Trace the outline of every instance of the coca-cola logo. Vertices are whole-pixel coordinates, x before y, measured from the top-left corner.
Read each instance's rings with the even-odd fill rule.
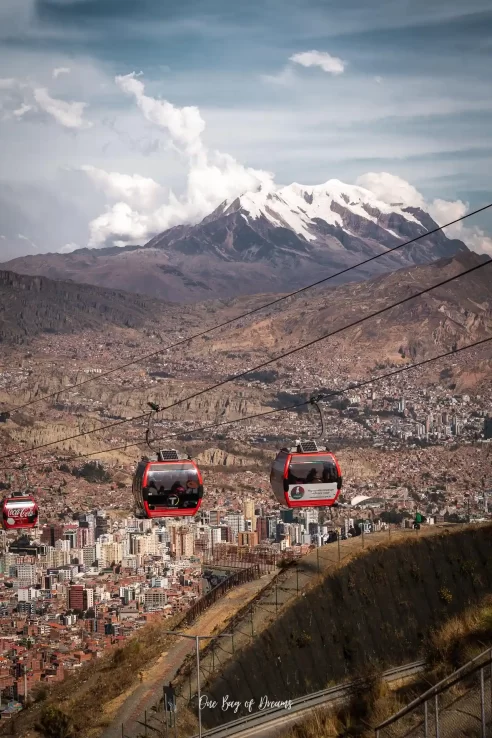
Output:
[[[12,518],[25,518],[30,517],[36,514],[36,509],[32,506],[21,508],[15,508],[11,509],[7,508],[8,516]]]

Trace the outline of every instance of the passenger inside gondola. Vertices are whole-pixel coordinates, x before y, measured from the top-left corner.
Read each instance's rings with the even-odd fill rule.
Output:
[[[309,472],[306,477],[306,483],[309,484],[314,484],[321,481],[318,476],[318,470],[314,466]]]
[[[147,484],[143,491],[144,497],[153,507],[167,507],[180,508],[195,507],[199,502],[198,476],[189,470],[179,469],[160,470],[151,470],[148,475]]]
[[[289,467],[288,474],[288,485],[299,484],[324,484],[337,481],[337,472],[335,464],[330,460],[322,459],[311,459],[308,461],[292,461]]]
[[[322,479],[322,483],[330,483],[337,482],[338,479],[337,470],[334,464],[324,464],[323,468]]]

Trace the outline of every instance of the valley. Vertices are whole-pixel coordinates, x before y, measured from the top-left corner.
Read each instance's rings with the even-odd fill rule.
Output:
[[[129,480],[135,459],[145,452],[146,419],[124,422],[147,411],[148,401],[171,405],[251,366],[269,360],[295,346],[331,332],[404,297],[484,261],[484,257],[466,254],[430,265],[414,267],[360,283],[319,287],[167,351],[166,347],[269,302],[275,294],[220,300],[178,309],[175,305],[93,287],[13,275],[4,279],[1,297],[6,307],[2,345],[10,344],[0,367],[0,407],[3,411],[20,405],[0,427],[5,453],[22,454],[5,461],[5,474],[15,474],[19,461],[50,466],[83,455],[102,461]],[[195,455],[210,471],[212,506],[221,499],[222,490],[243,489],[248,493],[258,491],[269,508],[267,470],[276,447],[288,439],[319,432],[315,413],[306,409],[276,414],[275,409],[306,400],[320,390],[333,395],[325,402],[328,441],[349,464],[347,495],[349,499],[385,469],[376,487],[405,486],[405,474],[388,475],[387,454],[407,455],[409,469],[413,457],[434,459],[428,466],[435,483],[445,471],[447,449],[457,442],[471,443],[481,435],[492,389],[489,343],[378,382],[378,377],[492,335],[489,265],[472,274],[280,361],[158,414],[155,430],[160,437],[179,435],[172,443]],[[102,491],[114,507],[131,506],[128,492],[107,484]],[[46,476],[47,487],[69,484],[51,511],[66,503],[74,481],[64,475]],[[8,305],[24,315],[24,336],[12,332]],[[66,301],[70,321],[57,320],[57,307]],[[79,501],[93,499],[89,489],[77,482]],[[483,471],[478,464],[472,484],[482,485]],[[374,382],[357,391],[349,386],[373,378]],[[129,363],[126,368],[100,378],[108,369]],[[38,452],[28,453],[31,446],[44,446]],[[461,483],[448,487],[462,493]],[[418,490],[417,476],[410,483]]]
[[[132,727],[140,705],[149,705],[160,691],[156,675],[183,667],[188,650],[152,635],[165,617],[166,626],[177,623],[228,573],[259,565],[261,577],[245,584],[201,618],[211,629],[219,611],[229,618],[242,611],[246,597],[258,596],[283,562],[337,559],[337,546],[327,546],[341,536],[341,555],[360,549],[354,526],[363,531],[363,547],[382,545],[387,559],[386,542],[414,535],[411,522],[418,511],[426,517],[425,534],[440,539],[441,525],[488,522],[492,483],[487,421],[492,409],[492,359],[488,342],[460,351],[492,336],[491,268],[485,257],[466,251],[456,256],[341,285],[329,282],[260,310],[261,306],[282,297],[282,293],[247,294],[182,305],[124,291],[9,272],[0,272],[0,456],[0,485],[5,492],[30,489],[40,507],[40,525],[26,536],[7,532],[3,556],[4,609],[0,624],[10,645],[23,629],[30,634],[24,661],[28,664],[27,691],[8,651],[2,693],[15,694],[17,709],[42,693],[44,681],[51,680],[48,706],[61,699],[62,712],[77,725],[100,676],[77,682],[81,661],[100,657],[109,691],[90,721],[91,730],[113,736],[115,715]],[[161,405],[153,426],[159,446],[176,447],[197,460],[206,481],[203,507],[194,520],[140,521],[133,516],[132,477],[137,459],[150,453],[145,441],[149,401]],[[281,508],[271,492],[269,476],[276,449],[299,438],[320,435],[318,416],[305,405],[284,413],[281,408],[304,402],[320,391],[324,396],[325,439],[341,464],[344,480],[338,508],[294,512]],[[470,274],[277,361],[280,355],[333,332],[439,282],[476,267]],[[17,721],[22,738],[33,738],[32,721],[47,708],[37,701]],[[109,677],[118,659],[134,664],[134,670],[114,679]],[[31,602],[20,601],[41,579],[51,585]],[[350,670],[339,653],[333,667],[340,678]],[[269,638],[277,616],[266,614],[264,637]],[[449,352],[449,356],[413,369],[409,366]],[[156,662],[150,643],[168,650]],[[138,688],[135,675],[144,663],[146,679]],[[85,685],[72,700],[70,684]],[[231,663],[222,667],[227,680],[236,666]],[[292,609],[300,623],[303,618],[299,601]],[[195,717],[184,711],[184,718],[193,726]],[[235,376],[272,360],[267,366]],[[203,716],[212,725],[218,716]],[[207,688],[218,689],[213,678]]]

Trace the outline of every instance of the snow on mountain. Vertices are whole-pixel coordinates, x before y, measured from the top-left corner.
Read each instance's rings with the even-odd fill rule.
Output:
[[[233,201],[226,201],[216,210],[214,214],[228,215],[239,210],[243,213],[247,222],[263,217],[274,226],[288,228],[309,241],[316,240],[317,236],[313,231],[313,222],[317,219],[322,220],[331,225],[341,228],[345,228],[344,220],[339,212],[332,207],[334,203],[348,210],[355,215],[378,224],[381,215],[396,214],[415,224],[421,225],[420,221],[400,204],[389,205],[380,200],[370,191],[359,186],[345,184],[338,180],[332,179],[321,185],[307,186],[294,183],[274,191],[261,189],[253,193],[246,193]],[[398,236],[393,230],[387,228],[393,235]]]
[[[388,204],[363,187],[344,184],[336,179],[321,185],[305,186],[296,183],[280,188],[261,189],[224,202],[199,223],[178,225],[159,234],[143,246],[75,251],[70,254],[46,254],[24,257],[9,262],[4,268],[23,273],[77,281],[133,291],[174,301],[189,301],[273,291],[290,291],[318,279],[320,274],[332,274],[362,262],[363,266],[349,273],[340,279],[361,280],[399,269],[469,252],[464,243],[447,237],[443,230],[426,237],[437,225],[428,213],[417,207],[406,207],[401,203]],[[393,250],[405,242],[418,238],[411,245]]]

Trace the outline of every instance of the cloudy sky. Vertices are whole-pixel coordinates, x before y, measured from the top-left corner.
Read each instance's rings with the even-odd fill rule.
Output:
[[[0,0],[0,261],[24,254],[143,242],[152,234],[181,222],[197,221],[224,200],[252,188],[292,183],[317,184],[333,178],[370,187],[383,199],[394,201],[395,191],[403,201],[427,207],[440,223],[491,201],[492,127],[492,8],[489,0],[351,0],[250,0],[246,3],[212,0]],[[487,214],[450,234],[465,236],[473,249],[492,252],[492,216]]]

